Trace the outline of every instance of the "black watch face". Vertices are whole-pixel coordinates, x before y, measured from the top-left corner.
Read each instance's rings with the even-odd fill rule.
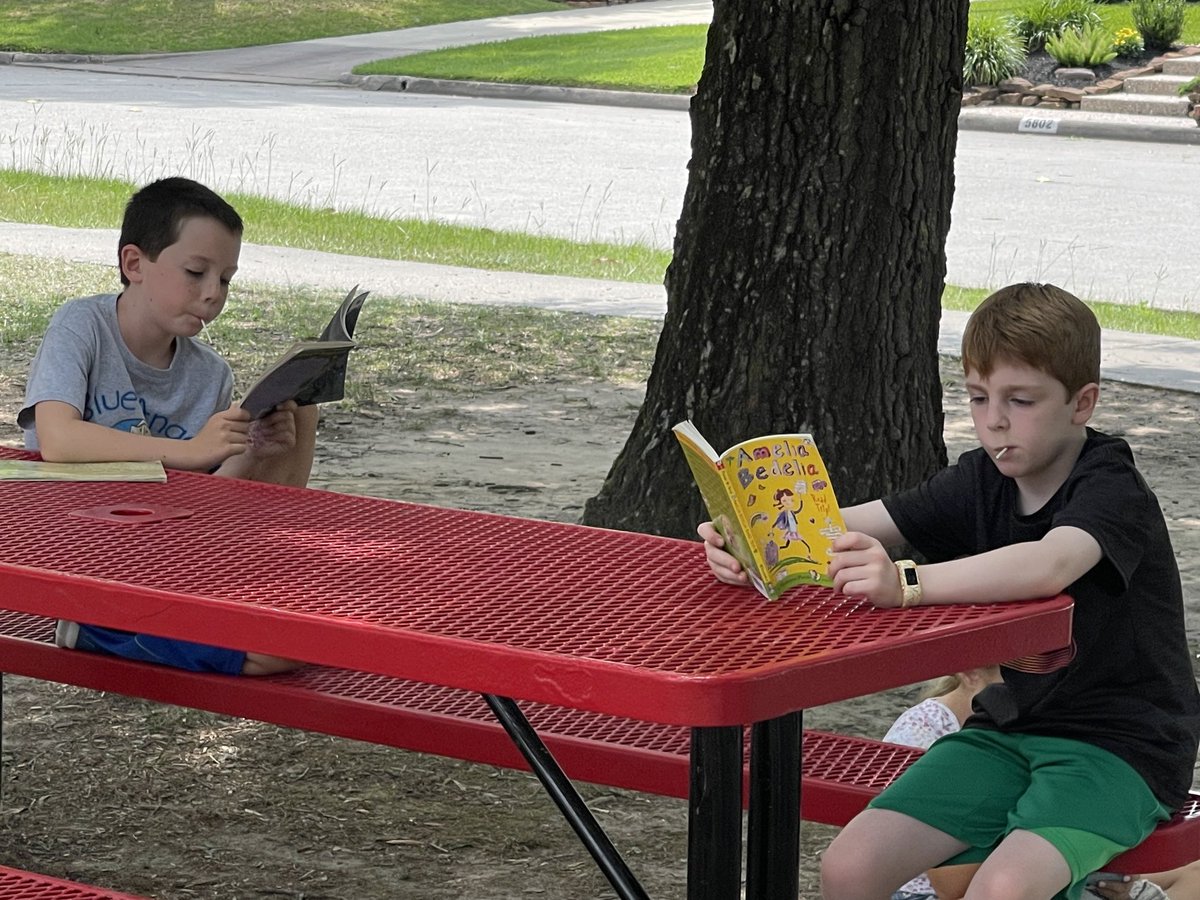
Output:
[[[906,585],[914,587],[919,584],[918,578],[918,574],[915,568],[905,568],[904,573],[905,581]]]

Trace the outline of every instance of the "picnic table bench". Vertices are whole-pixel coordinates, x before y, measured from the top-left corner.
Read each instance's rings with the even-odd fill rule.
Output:
[[[270,678],[240,678],[192,673],[118,658],[58,649],[53,644],[54,620],[0,609],[0,668],[5,672],[373,743],[502,767],[529,770],[529,765],[477,693],[348,670],[317,666]],[[541,704],[522,706],[538,736],[571,779],[677,798],[688,798],[690,729]],[[804,732],[801,815],[808,820],[843,826],[923,752],[917,749],[862,738],[809,730]],[[1146,841],[1110,862],[1108,870],[1132,873],[1163,870],[1186,864],[1200,856],[1200,792],[1194,792],[1189,803]],[[749,770],[745,765],[743,799],[748,798]]]

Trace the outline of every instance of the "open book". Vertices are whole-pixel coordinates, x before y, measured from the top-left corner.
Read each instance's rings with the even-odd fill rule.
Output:
[[[247,391],[240,404],[256,419],[272,411],[278,404],[294,399],[300,406],[343,399],[349,351],[354,348],[353,334],[361,308],[369,292],[359,292],[357,284],[348,293],[321,335],[317,340],[299,342],[291,346]]]
[[[136,462],[110,462],[56,463],[34,460],[0,459],[0,481],[17,480],[40,481],[114,481],[165,482],[167,478],[163,465],[159,461]]]
[[[744,441],[718,454],[689,419],[673,427],[713,522],[724,538],[727,550],[740,561],[756,588],[769,599],[776,599],[784,590],[802,584],[831,584],[828,575],[832,539],[846,528],[825,466],[810,435],[802,434],[769,435]]]

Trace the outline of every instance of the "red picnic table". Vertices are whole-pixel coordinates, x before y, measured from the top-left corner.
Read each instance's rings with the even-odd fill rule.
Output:
[[[0,483],[0,606],[24,612],[200,641],[480,692],[504,725],[622,898],[646,895],[513,701],[536,701],[647,721],[692,726],[688,896],[731,899],[741,896],[743,726],[752,726],[745,897],[795,897],[798,883],[802,714],[805,708],[912,683],[948,672],[1066,646],[1070,639],[1071,601],[1066,596],[1033,602],[881,611],[819,587],[795,589],[776,602],[714,581],[695,542],[304,489],[294,489],[172,471],[166,483]]]

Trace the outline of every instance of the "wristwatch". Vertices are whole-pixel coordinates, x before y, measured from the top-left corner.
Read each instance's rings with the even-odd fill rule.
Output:
[[[910,608],[920,604],[922,597],[922,589],[919,577],[917,564],[911,560],[900,560],[895,562],[902,593],[900,608]]]

